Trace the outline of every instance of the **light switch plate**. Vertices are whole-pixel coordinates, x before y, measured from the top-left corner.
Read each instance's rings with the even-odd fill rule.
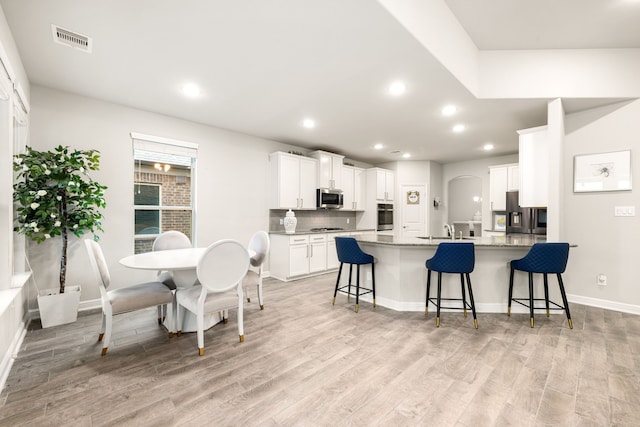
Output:
[[[631,217],[635,216],[635,206],[615,206],[614,211],[614,216],[619,217]]]

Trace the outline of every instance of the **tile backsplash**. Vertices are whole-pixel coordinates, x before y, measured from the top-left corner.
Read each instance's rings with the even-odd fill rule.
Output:
[[[294,210],[298,222],[297,223],[296,231],[306,231],[315,228],[341,228],[345,230],[356,230],[356,212],[327,209],[328,210]],[[280,220],[284,219],[287,210],[270,210],[269,217],[269,231],[275,232],[278,231],[284,231],[284,225],[280,224]]]

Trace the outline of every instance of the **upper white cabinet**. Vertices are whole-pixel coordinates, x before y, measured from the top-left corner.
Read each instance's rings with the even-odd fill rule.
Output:
[[[377,201],[382,203],[387,202],[393,202],[394,198],[394,174],[392,171],[378,168],[367,169],[366,180],[367,178],[367,188],[371,188],[370,182],[375,183],[374,194]]]
[[[272,191],[270,205],[270,209],[316,209],[317,167],[318,160],[312,158],[281,152],[275,152],[270,155],[271,169],[271,189]]]
[[[320,188],[339,189],[343,189],[342,173],[343,161],[344,156],[339,155],[323,151],[314,151],[308,155],[318,160],[318,185]]]
[[[495,211],[506,211],[506,191],[514,191],[519,189],[519,164],[506,164],[508,165],[489,166],[490,178],[490,210]]]
[[[520,181],[519,202],[520,206],[525,207],[546,207],[548,204],[548,190],[549,184],[548,179],[549,151],[547,133],[547,126],[532,128],[518,131],[519,137],[519,177]]]
[[[343,166],[342,171],[342,186],[344,201],[344,206],[341,210],[359,211],[364,210],[364,193],[362,189],[363,185],[363,180],[366,179],[363,173],[364,169],[351,166]]]

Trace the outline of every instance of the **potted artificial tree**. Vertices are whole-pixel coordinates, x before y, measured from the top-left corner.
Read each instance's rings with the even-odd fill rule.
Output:
[[[13,196],[17,211],[15,231],[24,235],[38,243],[60,236],[62,245],[61,250],[59,280],[59,288],[38,290],[38,304],[43,327],[74,322],[77,318],[77,312],[80,296],[80,286],[66,286],[67,257],[68,237],[70,232],[79,237],[86,232],[102,231],[100,220],[103,216],[99,209],[105,207],[104,189],[108,188],[89,178],[88,171],[98,170],[100,154],[95,150],[82,151],[59,146],[51,151],[38,151],[27,146],[26,152],[14,156],[13,168],[17,173]]]

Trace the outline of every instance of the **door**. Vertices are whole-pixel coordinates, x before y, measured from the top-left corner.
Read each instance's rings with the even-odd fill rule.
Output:
[[[426,207],[427,205],[426,200],[427,194],[426,189],[426,185],[407,185],[403,184],[401,188],[401,198],[400,202],[401,208],[401,237],[414,237],[426,235]]]

